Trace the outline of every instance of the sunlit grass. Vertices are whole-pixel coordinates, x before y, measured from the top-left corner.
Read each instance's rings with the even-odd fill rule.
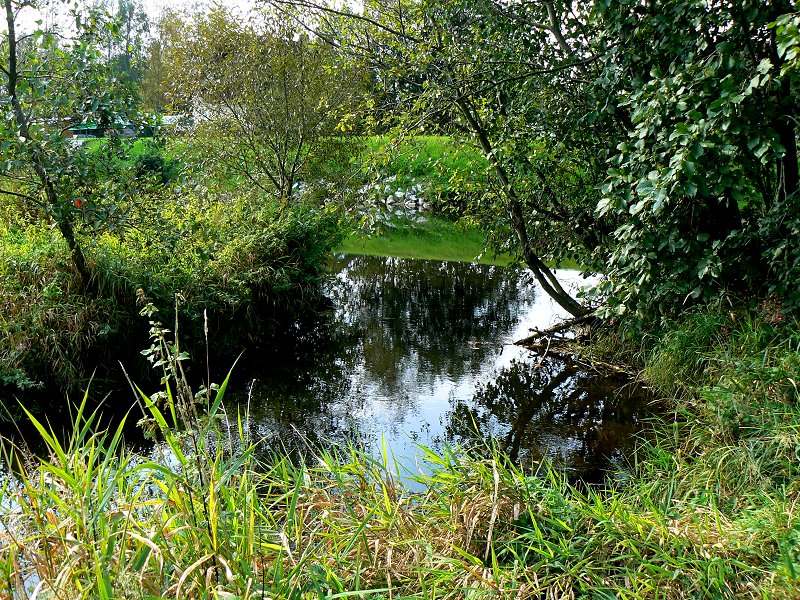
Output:
[[[414,136],[396,139],[384,136],[371,136],[363,138],[363,146],[364,152],[360,158],[366,167],[370,165],[381,175],[395,177],[402,182],[424,182],[430,188],[439,192],[461,190],[479,191],[487,185],[488,160],[477,149],[452,137],[442,136]]]
[[[495,256],[484,252],[484,235],[477,229],[461,225],[441,218],[429,217],[422,223],[400,220],[392,227],[384,227],[377,233],[369,236],[358,232],[353,233],[340,244],[336,251],[354,254],[468,262],[477,262],[482,264],[509,265],[514,261],[507,255]]]
[[[403,258],[466,262],[503,266],[516,265],[525,267],[506,254],[495,254],[485,248],[484,234],[476,227],[433,216],[427,218],[421,223],[400,219],[393,223],[391,227],[383,227],[376,233],[369,235],[356,231],[352,233],[336,248],[336,252],[354,254]],[[566,269],[580,269],[580,265],[571,260],[551,267]]]

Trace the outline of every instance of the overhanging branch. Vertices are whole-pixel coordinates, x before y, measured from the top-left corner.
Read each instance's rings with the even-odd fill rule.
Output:
[[[406,33],[397,30],[364,15],[335,9],[327,6],[303,0],[265,0],[270,4],[277,7],[277,5],[288,5],[297,7],[310,9],[363,22],[404,40],[416,43],[421,43],[419,39]]]

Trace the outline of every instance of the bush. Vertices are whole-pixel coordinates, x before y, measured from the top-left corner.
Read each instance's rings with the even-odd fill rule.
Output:
[[[758,236],[764,246],[763,258],[767,266],[767,286],[766,293],[781,296],[789,309],[800,312],[800,261],[800,246],[797,242],[800,237],[800,194],[796,194],[782,202],[777,202],[766,213],[760,222],[760,230]]]
[[[281,207],[240,198],[220,199],[163,192],[156,207],[152,198],[142,201],[123,232],[106,231],[93,237],[87,253],[95,280],[89,293],[82,293],[63,241],[52,230],[37,226],[0,229],[0,254],[7,258],[0,267],[0,381],[19,389],[47,383],[68,391],[84,384],[89,373],[98,365],[97,355],[118,360],[119,348],[143,347],[145,324],[138,318],[137,295],[148,299],[165,314],[174,314],[177,294],[184,341],[189,345],[202,339],[207,325],[218,352],[241,350],[243,346],[280,331],[318,303],[320,284],[325,271],[327,254],[339,239],[335,216],[303,206]]]
[[[144,230],[132,229],[124,238],[106,235],[95,250],[100,269],[110,281],[124,281],[128,286],[141,290],[163,311],[170,312],[176,292],[181,295],[180,317],[190,331],[199,332],[204,310],[212,314],[220,329],[218,343],[229,336],[238,342],[240,334],[255,337],[269,330],[268,322],[278,323],[290,320],[309,307],[319,294],[318,286],[325,271],[327,255],[340,237],[334,216],[303,205],[284,207],[269,203],[260,204],[242,197],[219,200],[207,197],[182,195],[161,198],[162,206],[148,217],[154,225]]]
[[[181,165],[180,160],[165,157],[164,150],[153,139],[141,139],[134,142],[130,148],[129,155],[138,175],[155,176],[162,184],[167,184],[175,180],[180,175]]]
[[[86,360],[91,349],[98,349],[116,330],[123,316],[110,299],[87,297],[79,293],[80,281],[62,239],[47,228],[29,227],[24,230],[0,229],[0,253],[4,258],[0,271],[0,382],[21,389],[41,386],[44,380],[53,384],[52,375],[62,390],[70,389],[83,380],[92,367]]]

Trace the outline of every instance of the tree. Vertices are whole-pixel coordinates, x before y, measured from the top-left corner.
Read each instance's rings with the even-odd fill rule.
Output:
[[[451,2],[430,1],[385,3],[367,2],[359,14],[302,0],[274,0],[278,7],[292,6],[311,10],[317,17],[303,19],[313,24],[316,35],[364,62],[376,73],[374,80],[393,83],[394,119],[402,118],[405,127],[418,127],[420,123],[450,123],[450,132],[467,132],[490,162],[495,188],[469,208],[491,228],[502,249],[517,253],[550,297],[575,317],[587,315],[591,310],[570,296],[544,261],[576,258],[590,267],[599,265],[609,226],[592,217],[600,181],[599,156],[588,148],[560,153],[569,144],[552,125],[558,119],[547,110],[563,105],[560,127],[568,114],[585,109],[572,79],[592,57],[577,38],[568,43],[562,29],[568,26],[574,38],[580,33],[568,10],[557,11],[554,2],[503,5],[487,0]]]
[[[789,0],[710,0],[555,2],[512,3],[499,0],[366,2],[358,12],[305,0],[271,0],[279,6],[300,6],[315,12],[318,35],[370,64],[380,80],[393,80],[406,94],[407,123],[453,121],[453,131],[468,131],[492,163],[499,194],[473,207],[501,240],[513,234],[516,249],[548,293],[574,315],[587,311],[560,289],[541,259],[570,257],[607,275],[598,292],[607,303],[604,313],[667,314],[689,302],[707,301],[727,293],[791,293],[789,282],[800,270],[800,253],[781,239],[800,228],[798,218],[796,15]]]
[[[195,15],[191,22],[179,27],[172,24],[168,43],[161,48],[171,84],[169,95],[173,103],[191,106],[199,124],[193,142],[201,147],[205,156],[233,175],[243,178],[255,188],[286,203],[293,200],[300,185],[312,183],[310,169],[315,161],[335,152],[339,146],[339,118],[342,108],[350,103],[359,86],[355,72],[340,65],[330,47],[292,28],[273,13],[265,11],[252,15],[248,22],[241,20],[222,7],[216,7],[210,13]]]
[[[139,90],[143,109],[152,113],[161,114],[169,108],[168,92],[169,84],[167,66],[164,61],[164,50],[171,36],[169,32],[171,23],[181,24],[180,20],[173,12],[165,11],[153,28],[155,34],[150,39],[146,46],[144,65]],[[181,112],[181,107],[170,107],[176,108]]]
[[[793,252],[780,237],[797,226],[798,163],[796,117],[798,113],[797,74],[788,69],[773,24],[778,18],[788,22],[793,7],[785,0],[736,2],[687,0],[662,5],[598,2],[591,15],[604,26],[596,44],[608,82],[604,85],[613,107],[627,118],[626,135],[608,160],[609,170],[598,212],[622,218],[608,270],[609,312],[669,313],[691,301],[708,301],[724,293],[789,293],[796,284],[800,255],[794,250],[793,265],[781,264],[780,257]],[[787,286],[787,274],[796,283]]]
[[[64,132],[72,125],[92,122],[104,127],[113,123],[118,115],[129,110],[130,94],[114,78],[100,59],[94,42],[103,22],[96,13],[76,17],[78,36],[65,46],[55,33],[38,29],[28,34],[21,34],[17,29],[18,12],[29,3],[1,0],[5,18],[5,30],[0,47],[0,69],[2,93],[0,106],[0,194],[25,210],[33,209],[45,218],[52,220],[65,239],[75,266],[85,285],[90,281],[90,271],[76,232],[76,224],[84,199],[74,194],[75,189],[90,178],[90,162],[81,147],[72,145],[64,139]]]
[[[149,32],[150,28],[149,20],[141,4],[134,0],[104,0],[100,0],[97,4],[97,8],[110,16],[108,32],[103,42],[107,59],[119,78],[131,83],[137,84],[141,81],[144,63],[144,39]]]

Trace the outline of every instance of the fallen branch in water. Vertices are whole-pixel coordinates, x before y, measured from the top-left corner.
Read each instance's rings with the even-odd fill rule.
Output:
[[[592,314],[563,321],[545,329],[531,329],[532,334],[525,338],[515,341],[514,345],[521,346],[542,355],[535,368],[539,368],[549,354],[564,357],[569,356],[586,370],[601,371],[608,371],[626,374],[634,378],[638,377],[638,372],[630,366],[622,363],[610,362],[592,355],[586,356],[586,341],[590,336],[592,327],[597,324],[601,324],[601,320]]]
[[[591,314],[570,319],[563,321],[543,330],[535,329],[530,330],[534,333],[527,337],[516,341],[513,344],[525,347],[536,346],[543,338],[570,339],[565,333],[579,326],[584,327],[590,327],[598,318]]]

